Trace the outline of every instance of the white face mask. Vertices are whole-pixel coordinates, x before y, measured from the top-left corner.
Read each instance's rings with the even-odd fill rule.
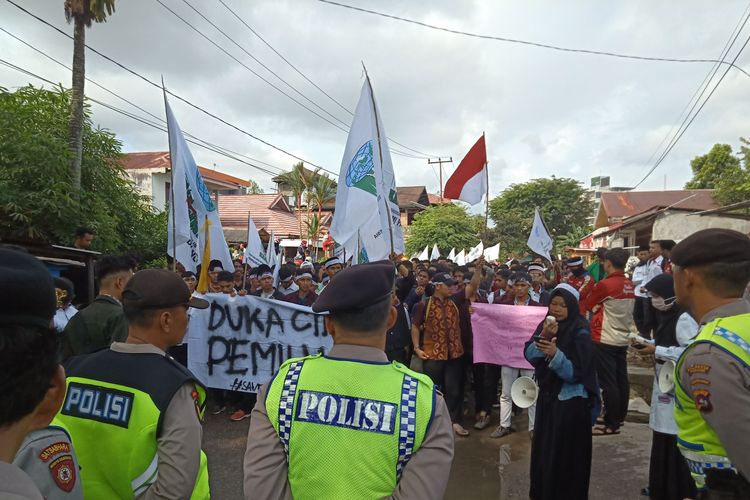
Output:
[[[674,297],[666,300],[661,297],[652,297],[651,302],[654,308],[660,311],[666,311],[670,309],[673,305],[675,301]]]

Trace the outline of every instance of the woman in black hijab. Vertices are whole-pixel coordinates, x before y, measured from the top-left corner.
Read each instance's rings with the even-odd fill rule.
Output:
[[[594,349],[591,339],[589,324],[579,313],[578,293],[574,288],[563,284],[552,290],[548,316],[537,328],[534,336],[526,343],[525,352],[526,359],[535,367],[535,376],[539,387],[534,434],[532,445],[530,475],[530,498],[534,500],[547,500],[556,499],[575,500],[588,498],[592,451],[592,408],[598,405],[598,391],[594,363]]]

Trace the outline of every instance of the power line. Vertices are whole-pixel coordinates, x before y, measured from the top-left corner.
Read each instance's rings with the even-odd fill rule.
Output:
[[[635,60],[684,63],[715,63],[728,64],[749,77],[750,73],[731,63],[714,59],[696,59],[674,58],[642,56],[589,49],[578,49],[512,38],[474,33],[442,27],[420,21],[397,16],[337,2],[330,0],[318,0],[319,2],[395,20],[435,30],[473,38],[519,44],[563,52],[588,54]]]
[[[218,0],[229,12],[253,34],[259,39],[271,50],[297,73],[319,91],[347,113],[353,117],[354,113],[340,102],[333,97],[313,81],[284,56],[271,44],[256,31],[240,16],[222,0]],[[427,159],[433,156],[407,146],[389,137],[389,141],[402,147],[407,150],[420,155],[419,159]]]
[[[673,139],[668,147],[654,165],[647,173],[634,187],[634,189],[641,185],[656,169],[661,164],[690,126],[709,100],[730,70],[732,66],[728,66],[706,98],[690,119]],[[740,56],[750,41],[750,35],[748,37],[732,61],[732,65]],[[747,23],[747,17],[745,21]]]
[[[295,159],[334,175],[338,174],[292,153],[265,140],[231,123],[184,98],[166,89],[166,93],[195,109],[228,126],[258,141],[267,146]],[[157,83],[108,56],[85,43],[85,47],[94,53],[147,83],[157,88],[161,91],[162,87]],[[6,0],[7,2],[66,37],[72,40],[72,36],[40,17],[27,10],[12,0]]]
[[[154,114],[135,103],[116,93],[88,77],[85,77],[86,81],[96,86],[102,90],[153,118],[162,124],[166,124],[166,120],[161,117]],[[71,68],[55,58],[8,31],[0,26],[0,30],[24,45],[69,71],[73,72]],[[183,134],[194,139],[202,141],[214,147],[219,148],[234,155],[243,157],[253,162],[262,164],[282,172],[282,168],[244,154],[227,149],[217,145],[206,142],[183,130]],[[37,75],[31,75],[45,81],[43,78]],[[98,102],[100,105],[107,106],[106,104]],[[251,166],[257,166],[250,163],[246,163]],[[268,172],[274,175],[277,173]]]
[[[704,94],[720,67],[720,63],[717,61],[708,72],[694,92],[689,100],[679,114],[677,120],[682,120],[679,126],[675,123],[652,153],[646,163],[649,165],[666,141],[667,143],[665,150],[669,147],[671,140],[668,143],[667,140],[671,135],[673,140],[676,135],[672,135],[675,129],[680,130]],[[750,2],[738,20],[720,53],[719,60],[724,60],[728,54],[738,37],[747,20],[746,16],[750,10]],[[629,184],[635,183],[635,177]]]
[[[243,155],[232,151],[199,138],[191,134],[183,132],[186,137],[185,141],[198,146],[204,148],[254,168],[260,171],[273,176],[277,175],[282,171],[274,172],[244,160],[238,157]],[[86,99],[97,104],[144,124],[161,131],[167,133],[167,129],[165,125],[159,124],[107,103],[91,97],[86,97]],[[20,72],[54,86],[60,84],[41,76],[7,61],[0,59],[0,64]]]

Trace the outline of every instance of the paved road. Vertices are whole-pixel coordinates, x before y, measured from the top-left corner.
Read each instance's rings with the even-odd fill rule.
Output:
[[[467,438],[457,438],[454,463],[446,496],[447,500],[470,499],[500,499],[501,487],[499,467],[500,449],[502,445],[510,445],[511,464],[503,466],[503,488],[508,499],[527,499],[528,483],[529,438],[527,432],[522,431],[502,439],[489,438],[492,428],[482,431],[475,431]],[[640,489],[646,485],[651,434],[646,424],[627,423],[620,435],[595,438],[590,496],[591,500],[638,500]],[[212,498],[233,500],[242,498],[242,460],[246,443],[249,419],[239,423],[231,422],[226,414],[216,416],[208,415],[204,431],[204,448],[208,455]],[[520,429],[526,429],[526,417],[523,413],[515,419],[515,425]]]

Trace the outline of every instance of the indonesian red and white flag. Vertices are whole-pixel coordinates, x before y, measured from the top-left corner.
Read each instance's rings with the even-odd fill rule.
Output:
[[[456,170],[447,181],[444,190],[444,197],[451,199],[457,199],[465,202],[474,205],[480,202],[487,192],[487,174],[486,167],[487,159],[485,141],[484,135],[482,135],[469,151],[463,159]]]

